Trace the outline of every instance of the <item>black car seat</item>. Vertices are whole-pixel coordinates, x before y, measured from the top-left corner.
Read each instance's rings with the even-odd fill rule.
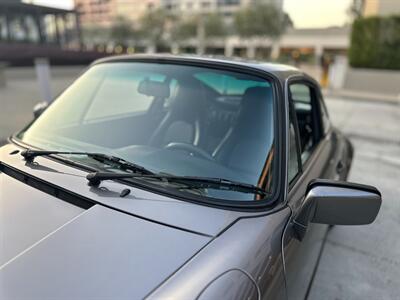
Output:
[[[264,165],[272,145],[274,128],[273,96],[271,87],[253,87],[247,89],[242,97],[241,108],[236,124],[214,151],[213,157],[228,167],[233,168],[249,173],[258,172]]]
[[[205,105],[202,91],[200,86],[193,84],[186,83],[178,86],[172,100],[168,111],[150,138],[149,145],[156,146],[158,147],[167,145],[172,142],[175,143],[184,143],[191,144],[198,146],[201,138],[204,120],[205,109]]]

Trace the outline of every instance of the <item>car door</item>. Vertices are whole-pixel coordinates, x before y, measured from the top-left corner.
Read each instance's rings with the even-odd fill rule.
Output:
[[[289,137],[288,180],[289,184],[288,193],[288,204],[292,211],[292,219],[301,209],[309,182],[316,178],[332,178],[334,174],[332,172],[332,158],[335,151],[335,144],[332,137],[332,130],[327,121],[322,119],[328,115],[323,115],[319,89],[315,83],[305,78],[299,77],[288,82],[287,86],[289,98]],[[283,235],[283,247],[288,297],[290,299],[304,299],[307,295],[315,272],[324,238],[328,227],[322,224],[311,224],[304,239],[300,242],[296,237],[290,221]]]

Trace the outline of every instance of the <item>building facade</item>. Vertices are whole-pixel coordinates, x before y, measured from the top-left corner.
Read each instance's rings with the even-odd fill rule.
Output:
[[[354,0],[354,5],[356,9],[360,12],[362,16],[366,17],[375,16],[387,16],[396,14],[400,14],[400,0]]]
[[[147,11],[162,8],[172,13],[188,15],[193,14],[198,14],[217,13],[229,19],[240,9],[260,3],[274,4],[278,9],[283,10],[283,0],[75,0],[75,7],[78,12],[80,17],[80,21],[83,26],[89,26],[93,25],[100,26],[110,26],[117,16],[122,16],[134,23],[138,21]]]
[[[47,58],[54,65],[87,64],[101,56],[97,53],[83,50],[81,46],[81,39],[80,28],[76,12],[73,10],[67,10],[31,4],[15,0],[0,0],[0,60],[10,65],[21,66],[32,65],[37,58]]]
[[[142,15],[146,13],[146,11],[157,8],[160,4],[160,0],[75,0],[75,7],[78,12],[82,26],[102,26],[106,27],[110,26],[117,17],[123,17],[133,22],[134,23],[138,21]]]
[[[64,47],[76,46],[80,43],[79,38],[80,33],[79,28],[79,22],[77,22],[77,16],[74,10],[66,10],[24,3],[16,0],[0,0],[0,42],[10,43],[33,44],[53,45],[54,46]]]
[[[190,14],[191,13],[217,13],[227,17],[231,17],[234,13],[243,8],[248,7],[252,5],[259,4],[270,4],[275,5],[278,9],[283,10],[283,0],[161,0],[161,4],[165,9],[173,12],[177,12]]]

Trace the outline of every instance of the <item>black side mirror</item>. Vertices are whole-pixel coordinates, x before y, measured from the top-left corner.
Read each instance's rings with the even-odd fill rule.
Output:
[[[48,108],[49,104],[46,102],[41,102],[37,104],[36,104],[33,109],[33,114],[35,119],[37,118]]]
[[[373,223],[379,211],[381,204],[381,194],[375,187],[358,184],[318,179],[311,182],[308,187],[306,196],[302,207],[299,213],[294,220],[294,228],[297,234],[299,240],[302,240],[307,230],[308,223],[318,223],[336,225],[361,225]]]

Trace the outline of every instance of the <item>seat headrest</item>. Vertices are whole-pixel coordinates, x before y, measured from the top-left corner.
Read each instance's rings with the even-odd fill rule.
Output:
[[[205,105],[204,101],[203,92],[200,86],[195,85],[191,84],[191,85],[185,84],[187,85],[178,85],[171,107],[171,110],[176,114],[181,114],[186,117],[183,119],[189,119],[194,117],[203,112]]]
[[[272,111],[272,102],[273,100],[271,87],[251,87],[246,90],[243,96],[242,101],[242,106],[240,115],[239,119],[248,121],[255,120],[259,118],[263,119],[268,117],[267,113]]]

